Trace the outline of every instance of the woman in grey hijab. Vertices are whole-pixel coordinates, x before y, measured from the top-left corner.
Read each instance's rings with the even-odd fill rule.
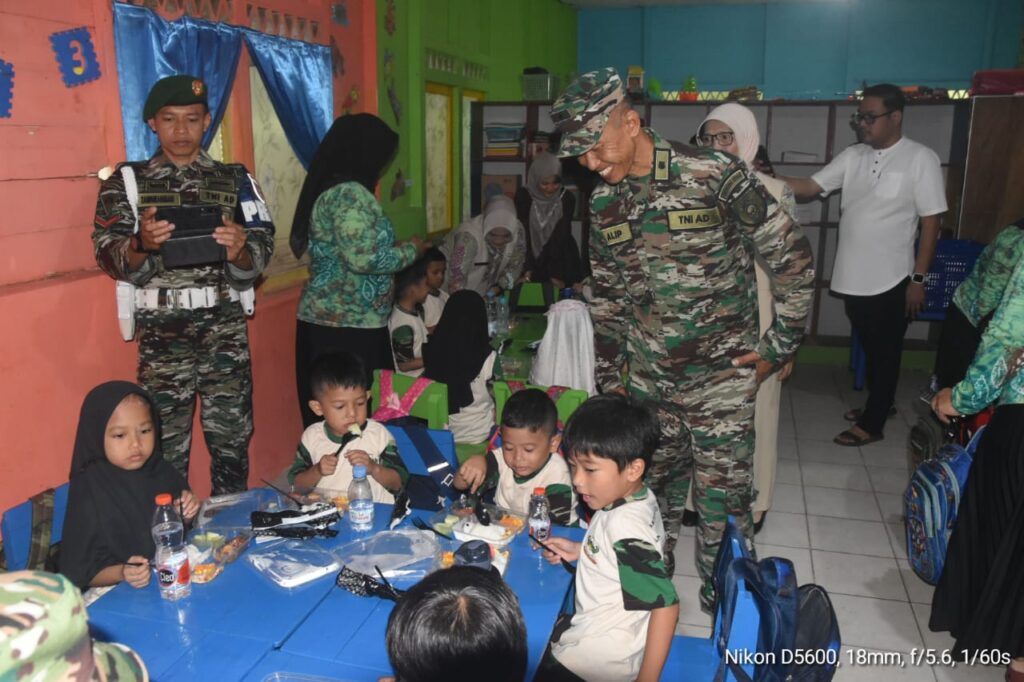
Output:
[[[527,247],[524,279],[535,282],[551,282],[556,289],[577,285],[584,279],[584,275],[579,248],[572,234],[572,220],[575,210],[575,196],[563,186],[561,176],[562,171],[559,159],[546,151],[534,156],[528,172],[526,186],[519,189],[515,197],[516,210],[520,221],[526,228]]]

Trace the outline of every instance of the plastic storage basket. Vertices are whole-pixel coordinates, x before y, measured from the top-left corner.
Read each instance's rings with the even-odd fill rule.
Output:
[[[925,280],[927,303],[923,313],[934,315],[943,315],[950,302],[956,289],[966,278],[973,268],[976,260],[984,248],[983,244],[969,240],[942,239],[938,241],[935,256],[929,272]]]
[[[558,78],[552,74],[522,74],[523,99],[527,101],[549,101],[555,99],[558,94]]]

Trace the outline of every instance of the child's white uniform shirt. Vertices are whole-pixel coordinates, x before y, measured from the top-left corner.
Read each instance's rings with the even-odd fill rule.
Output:
[[[559,663],[589,682],[616,682],[636,679],[642,662],[651,610],[678,603],[678,597],[664,565],[662,551],[665,534],[655,495],[645,487],[626,500],[619,500],[594,514],[580,549],[580,557],[577,563],[575,609],[569,626],[551,646],[552,653]]]
[[[425,326],[429,328],[436,326],[440,319],[441,315],[448,300],[450,294],[440,289],[436,294],[432,292],[428,295],[423,305]]]
[[[317,487],[346,493],[353,478],[352,467],[344,456],[348,451],[361,450],[366,452],[372,460],[384,466],[391,466],[391,462],[383,461],[381,456],[390,445],[394,445],[391,435],[381,423],[369,419],[360,437],[349,442],[340,453],[337,468],[334,474],[321,478]],[[300,440],[300,451],[304,448],[314,467],[324,457],[338,452],[339,442],[332,437],[324,420],[308,426]],[[367,479],[370,485],[374,502],[394,504],[394,496],[370,475]]]
[[[528,515],[533,491],[536,487],[563,486],[569,490],[569,520],[562,525],[570,525],[576,522],[577,516],[575,507],[576,499],[572,487],[571,475],[565,459],[559,453],[551,453],[546,463],[536,473],[524,480],[518,481],[515,473],[505,462],[501,447],[492,450],[499,474],[495,495],[495,504],[525,516]]]
[[[393,308],[388,323],[394,360],[397,368],[399,363],[422,358],[422,348],[427,339],[427,326],[420,315],[411,313],[403,309],[396,304]],[[405,371],[399,370],[400,374],[416,377],[420,376],[424,371],[421,366],[419,369]]]

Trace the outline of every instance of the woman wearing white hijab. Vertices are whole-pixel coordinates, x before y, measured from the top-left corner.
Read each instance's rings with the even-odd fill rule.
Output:
[[[451,293],[464,289],[474,290],[482,296],[492,289],[496,292],[511,288],[522,273],[526,249],[524,230],[516,215],[514,204],[507,196],[499,195],[489,199],[482,213],[471,218],[449,233],[439,247],[448,259],[447,290]]]
[[[528,172],[526,186],[519,189],[515,197],[515,204],[519,220],[526,228],[526,243],[525,280],[536,282],[551,282],[556,289],[577,285],[585,278],[579,249],[572,235],[572,220],[575,210],[575,198],[562,184],[562,170],[560,160],[547,151],[534,156]]]
[[[699,145],[730,153],[737,156],[756,172],[758,178],[795,221],[795,199],[792,191],[786,183],[755,169],[754,162],[760,142],[760,138],[756,120],[751,110],[737,103],[726,103],[713,109],[698,128],[697,139]],[[756,531],[760,529],[771,503],[778,455],[777,442],[780,405],[781,383],[792,373],[794,360],[790,361],[777,372],[769,376],[758,389],[755,406],[754,485],[757,495],[752,508]],[[773,321],[773,299],[764,263],[757,257],[756,270],[760,334],[764,333]],[[693,512],[692,491],[686,510]]]

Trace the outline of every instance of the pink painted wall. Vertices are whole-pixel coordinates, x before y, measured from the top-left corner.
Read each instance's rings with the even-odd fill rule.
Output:
[[[0,511],[18,503],[39,490],[66,482],[81,399],[94,385],[110,379],[135,379],[136,344],[121,341],[116,321],[112,280],[95,268],[90,239],[98,181],[87,175],[123,159],[124,153],[113,44],[111,0],[69,0],[59,3],[41,3],[34,0],[5,0],[0,7],[0,58],[15,67],[12,117],[0,119],[0,318],[0,438]],[[253,361],[255,434],[250,449],[250,486],[277,475],[292,459],[301,429],[294,382],[294,333],[299,287],[258,295],[257,313],[249,325]],[[349,27],[330,25],[328,0],[264,0],[262,6],[313,13],[336,39],[346,59],[346,74],[335,82],[336,93],[345,93],[354,82],[361,92],[357,110],[375,110],[375,14],[372,0],[349,0]],[[48,38],[52,32],[88,26],[100,61],[101,79],[73,88],[64,87]],[[189,481],[200,496],[209,495],[209,457],[197,422]],[[235,140],[235,158],[252,166],[251,138]]]

